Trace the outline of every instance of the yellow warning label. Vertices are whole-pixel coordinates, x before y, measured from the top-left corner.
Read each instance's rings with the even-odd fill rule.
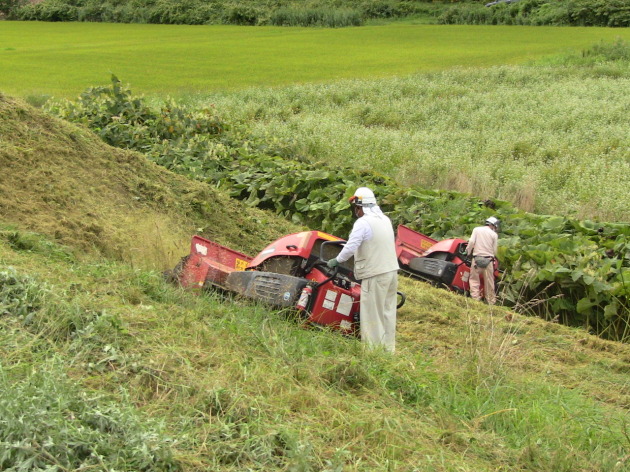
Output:
[[[341,239],[340,238],[321,232],[319,232],[317,233],[319,238],[332,241]]]
[[[422,239],[424,240],[421,240],[421,247],[422,249],[427,250],[434,245],[433,244],[431,241],[426,240]]]
[[[240,271],[244,271],[246,268],[248,264],[248,262],[244,260],[236,258],[235,267],[236,270]]]

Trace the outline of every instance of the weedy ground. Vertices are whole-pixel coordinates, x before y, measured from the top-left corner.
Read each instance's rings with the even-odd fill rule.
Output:
[[[582,219],[628,222],[630,218],[627,202],[630,170],[628,158],[630,120],[629,116],[630,60],[628,43],[619,42],[619,47],[610,46],[611,59],[618,49],[626,55],[612,60],[597,56],[589,60],[567,56],[555,59],[560,64],[466,69],[375,80],[350,80],[324,84],[297,85],[280,89],[260,88],[240,92],[211,94],[205,100],[234,121],[242,121],[260,139],[290,155],[312,162],[343,163],[359,169],[369,169],[394,178],[402,184],[457,191],[487,198],[507,200],[523,210],[540,214],[568,215]]]
[[[575,330],[484,305],[417,281],[401,278],[401,287],[409,299],[399,313],[397,355],[364,350],[360,342],[325,330],[305,329],[290,313],[274,312],[262,306],[218,294],[197,296],[167,284],[160,273],[188,252],[188,238],[199,229],[213,239],[252,254],[278,236],[299,229],[272,215],[237,204],[215,189],[174,176],[137,155],[112,149],[83,129],[48,117],[18,101],[0,97],[0,192],[0,411],[4,422],[0,434],[0,466],[6,470],[33,467],[75,470],[94,468],[123,470],[312,471],[615,471],[628,469],[630,348]]]

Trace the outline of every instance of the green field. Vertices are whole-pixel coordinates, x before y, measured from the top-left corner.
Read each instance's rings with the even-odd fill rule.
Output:
[[[522,63],[548,55],[587,47],[601,40],[630,39],[630,29],[532,27],[395,25],[334,29],[216,26],[187,26],[72,23],[0,22],[0,91],[15,96],[38,96],[74,97],[89,86],[108,83],[110,73],[115,73],[138,93],[177,96],[189,93],[240,89],[259,86],[279,86],[296,83],[323,82],[343,78],[376,78],[461,67],[477,67]]]

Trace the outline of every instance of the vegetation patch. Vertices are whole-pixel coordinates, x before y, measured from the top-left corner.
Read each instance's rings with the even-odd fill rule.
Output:
[[[204,24],[265,25],[322,27],[336,27],[359,26],[371,19],[394,19],[409,16],[435,17],[447,7],[441,3],[401,1],[395,0],[351,0],[342,3],[326,0],[312,0],[305,4],[291,0],[275,0],[271,2],[263,2],[256,0],[222,0],[218,1],[200,0],[157,1],[145,0],[106,2],[91,0],[47,0],[35,2],[23,2],[19,0],[4,0],[0,5],[0,12],[12,19],[32,21],[50,21],[54,22],[71,21],[139,23],[176,24],[199,25]]]
[[[447,471],[457,467],[478,471],[492,471],[502,467],[544,470],[613,471],[626,464],[627,427],[624,421],[629,397],[623,365],[630,361],[629,346],[598,339],[576,330],[517,315],[508,320],[500,307],[489,316],[483,306],[423,283],[402,279],[401,286],[410,297],[399,313],[397,356],[362,349],[360,341],[322,330],[305,330],[256,304],[207,296],[198,297],[169,286],[157,274],[99,258],[69,261],[51,254],[14,249],[5,239],[0,240],[0,263],[14,267],[14,273],[29,284],[50,289],[35,308],[39,322],[37,331],[10,314],[0,315],[0,384],[2,417],[8,421],[0,431],[3,468],[33,465],[72,469],[87,465],[124,471],[145,470],[328,470],[375,471],[389,467]],[[62,336],[52,336],[67,319],[73,312],[75,329]],[[42,235],[26,233],[41,246],[54,243]],[[445,325],[443,311],[459,313]]]
[[[338,27],[362,25],[371,20],[398,20],[408,18],[421,18],[426,22],[449,24],[538,25],[630,27],[630,12],[625,0],[522,0],[514,2],[463,1],[439,2],[399,0],[347,0],[342,3],[326,0],[310,0],[306,5],[292,0],[276,0],[272,2],[262,2],[258,0],[221,1],[199,0],[179,0],[175,2],[163,0],[125,0],[105,3],[94,0],[46,0],[39,2],[23,2],[19,0],[4,0],[0,5],[0,12],[12,19],[35,21],[82,21],[105,22],[180,24],[218,24]]]
[[[443,24],[481,24],[504,25],[523,25],[582,26],[630,27],[630,9],[624,0],[564,0],[560,1],[538,0],[522,0],[514,2],[465,2],[457,3],[440,15],[438,21]]]
[[[586,327],[601,335],[625,341],[630,337],[629,296],[630,230],[629,225],[575,220],[565,217],[539,216],[519,211],[506,202],[494,201],[482,202],[465,194],[431,191],[417,187],[404,187],[374,172],[335,167],[313,170],[310,165],[293,159],[263,143],[252,142],[238,130],[227,132],[225,126],[213,137],[207,132],[197,134],[196,128],[206,129],[202,122],[193,127],[173,125],[173,135],[165,136],[161,125],[165,115],[174,114],[184,123],[197,113],[168,105],[160,111],[152,110],[113,77],[112,86],[89,89],[77,102],[65,102],[51,105],[50,111],[62,117],[84,122],[110,143],[144,151],[151,159],[174,171],[192,178],[224,185],[232,195],[246,201],[249,205],[272,210],[295,223],[311,226],[335,234],[347,235],[353,221],[346,202],[349,194],[358,186],[369,185],[381,196],[381,204],[395,222],[410,225],[437,239],[452,236],[467,237],[473,227],[492,214],[503,220],[500,259],[508,275],[503,281],[502,300],[523,312],[536,313],[549,319],[559,318],[566,324]]]
[[[85,468],[99,468],[123,470],[154,471],[176,470],[178,466],[171,449],[173,440],[164,435],[159,425],[145,419],[127,404],[122,406],[112,400],[106,401],[95,395],[88,395],[64,374],[62,361],[53,359],[31,373],[15,380],[13,370],[0,365],[0,414],[3,426],[0,435],[0,466],[4,470],[77,470]]]
[[[31,204],[5,199],[0,227],[0,264],[3,268],[0,283],[3,311],[0,317],[0,408],[8,422],[0,431],[2,468],[76,469],[85,466],[118,471],[161,470],[369,471],[395,469],[495,471],[499,469],[615,471],[626,466],[629,346],[597,338],[579,330],[493,308],[403,277],[400,285],[408,301],[399,311],[397,356],[363,350],[361,342],[328,331],[302,329],[276,312],[239,299],[226,300],[211,294],[196,296],[165,283],[159,271],[148,271],[97,251],[75,251],[72,243],[84,248],[80,231],[55,243],[55,232],[38,231]],[[212,222],[212,238],[251,252],[278,235],[297,229],[278,216],[233,202],[215,187],[217,205],[205,216],[187,212],[193,223]],[[54,144],[80,132],[91,145],[76,155],[64,148],[63,159],[99,165],[103,149],[114,159],[121,151],[104,145],[84,129],[48,117],[16,100],[2,110],[13,110],[11,134],[1,133],[7,149],[36,147],[37,140],[26,131],[32,126]],[[127,211],[154,211],[168,219],[171,208],[189,208],[187,193],[178,191],[180,178],[127,151],[137,162],[135,172],[145,190],[169,205],[150,205],[151,199]],[[25,172],[21,162],[35,166],[36,162],[17,152],[3,169]],[[101,225],[126,228],[126,220],[108,214],[104,205]],[[113,187],[122,172],[114,165],[99,175]],[[52,182],[62,181],[78,170],[69,161]],[[159,255],[146,253],[145,267],[160,267]],[[220,138],[236,144],[234,133],[223,131]],[[41,219],[53,210],[40,206]],[[158,189],[153,171],[164,179]],[[52,153],[41,160],[56,162]],[[179,228],[166,226],[165,235]]]
[[[180,257],[188,252],[191,234],[197,232],[225,242],[217,227],[231,228],[230,233],[241,235],[235,245],[247,252],[256,251],[266,244],[275,230],[264,223],[269,217],[239,204],[208,186],[171,174],[139,154],[108,146],[86,129],[51,119],[18,100],[0,97],[1,137],[0,164],[4,170],[0,175],[0,216],[23,230],[34,230],[50,235],[79,255],[87,252],[98,253],[144,267],[150,264],[158,271],[173,267]],[[9,230],[5,237],[17,248],[39,252],[52,250],[29,241],[29,236],[12,234]],[[173,117],[176,125],[207,132],[206,128],[197,128],[194,120],[183,124]],[[166,134],[170,133],[169,116],[161,127]],[[244,214],[243,219],[224,216],[228,213]],[[277,222],[276,228],[286,228],[288,223]],[[111,131],[118,128],[107,123]]]

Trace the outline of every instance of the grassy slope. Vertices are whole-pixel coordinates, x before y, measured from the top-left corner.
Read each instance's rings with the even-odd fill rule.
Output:
[[[0,161],[3,171],[0,175],[0,215],[4,221],[14,222],[21,229],[37,231],[55,237],[60,243],[85,251],[95,251],[142,267],[161,268],[172,265],[188,248],[190,234],[196,231],[226,243],[226,235],[230,235],[231,243],[248,252],[256,251],[274,235],[288,228],[288,224],[276,223],[277,228],[271,231],[267,225],[256,224],[256,220],[265,221],[267,215],[248,209],[209,187],[179,177],[135,154],[104,146],[88,131],[34,113],[21,102],[0,95]],[[231,214],[244,212],[250,217],[242,222],[234,220]]]
[[[488,307],[417,282],[401,280],[409,299],[399,314],[399,353],[395,358],[362,352],[359,343],[324,332],[302,330],[259,306],[211,297],[194,297],[164,284],[156,273],[137,270],[130,265],[163,268],[169,248],[186,253],[185,241],[199,225],[208,228],[212,238],[251,253],[276,236],[295,228],[273,216],[244,208],[214,190],[167,173],[138,155],[111,149],[84,130],[44,116],[18,100],[2,97],[0,101],[0,163],[0,263],[50,288],[42,297],[41,308],[28,320],[6,312],[0,319],[0,347],[3,373],[14,382],[50,365],[52,357],[60,359],[64,370],[85,392],[102,392],[137,410],[139,417],[165,421],[163,434],[176,438],[175,454],[184,470],[421,470],[432,471],[549,470],[620,470],[627,466],[630,348],[536,319],[525,319],[498,309],[488,314]],[[79,258],[27,230],[34,230],[71,247],[91,251]],[[160,251],[144,250],[137,241],[159,241]]]

